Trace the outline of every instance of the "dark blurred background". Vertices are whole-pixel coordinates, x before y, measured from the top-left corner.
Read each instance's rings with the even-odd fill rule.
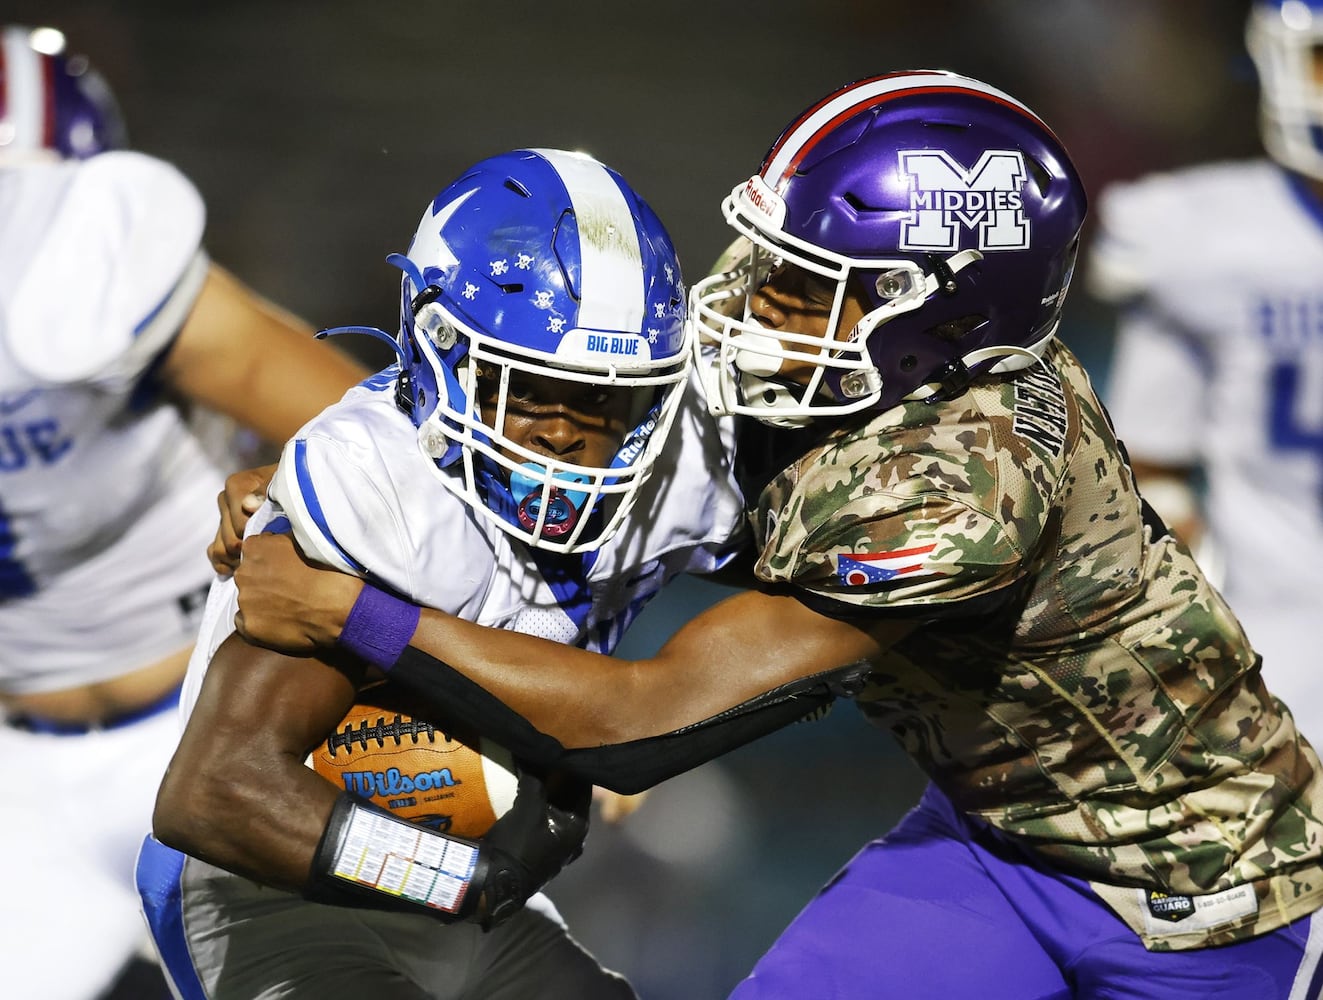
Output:
[[[236,0],[232,2],[4,0],[0,21],[58,26],[102,71],[118,95],[136,147],[175,163],[197,183],[209,205],[208,246],[214,257],[259,290],[321,326],[361,322],[395,329],[399,275],[383,258],[406,247],[425,204],[471,161],[512,147],[544,145],[583,149],[622,171],[671,229],[691,283],[729,240],[717,205],[730,188],[751,174],[779,130],[807,104],[851,79],[901,68],[950,68],[988,81],[1027,102],[1059,132],[1094,195],[1110,181],[1205,159],[1252,155],[1258,151],[1255,81],[1242,45],[1245,0],[929,0],[921,4],[857,0],[768,0],[755,6],[700,0],[655,4],[321,0]],[[847,703],[822,722],[800,725],[659,787],[621,827],[595,826],[585,856],[554,884],[552,894],[582,941],[631,978],[645,999],[723,997],[823,881],[866,839],[882,834],[918,796],[923,780],[913,767]],[[683,585],[655,604],[631,634],[626,652],[646,652],[718,593],[712,587]],[[1103,382],[1108,358],[1108,314],[1076,288],[1062,333]],[[386,361],[368,341],[346,345],[369,360]]]

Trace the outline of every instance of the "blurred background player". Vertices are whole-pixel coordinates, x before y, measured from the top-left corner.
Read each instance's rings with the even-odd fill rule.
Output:
[[[398,339],[367,327],[399,350],[399,364],[369,379],[304,427],[284,449],[268,507],[256,513],[253,531],[283,522],[309,558],[486,625],[609,652],[645,604],[676,574],[719,570],[744,538],[742,507],[720,427],[693,390],[682,275],[669,235],[652,210],[623,178],[588,155],[524,148],[475,163],[429,202],[406,254],[389,258],[402,272]],[[303,765],[309,751],[334,731],[356,697],[373,636],[352,656],[295,662],[246,644],[235,633],[236,587],[226,579],[214,585],[184,690],[188,722],[156,803],[154,831],[138,865],[143,899],[165,965],[184,996],[231,1000],[276,997],[584,998],[633,996],[631,988],[579,946],[544,896],[486,932],[473,922],[440,922],[437,909],[415,902],[387,913],[388,890],[351,885],[332,875],[338,832],[366,819],[365,804]],[[387,817],[426,853],[468,852],[444,834]],[[519,866],[557,871],[565,858],[530,857],[494,830],[485,843]],[[477,875],[460,906],[519,882]],[[506,900],[518,905],[549,875]],[[328,898],[364,904],[354,909],[321,905]]]
[[[152,986],[127,969],[144,934],[131,874],[157,785],[178,737],[175,704],[212,572],[204,551],[215,530],[215,497],[232,462],[218,418],[201,421],[196,407],[226,415],[276,446],[365,374],[340,352],[313,340],[310,327],[266,302],[208,259],[201,245],[205,208],[192,184],[167,163],[124,149],[126,134],[110,91],[83,58],[66,53],[59,31],[13,26],[0,33],[0,758],[22,763],[23,775],[6,796],[0,846],[7,863],[0,903],[0,962],[6,995],[75,1000],[101,996],[122,973],[123,996],[149,996]]]
[[[1122,306],[1107,393],[1108,406],[1144,494],[1177,534],[1189,542],[1227,597],[1263,660],[1268,685],[1295,713],[1307,737],[1323,740],[1323,684],[1314,631],[1323,588],[1323,1],[1257,0],[1249,12],[1246,39],[1261,86],[1261,131],[1268,158],[1220,161],[1152,175],[1108,188],[1098,201],[1099,228],[1087,270],[1092,292]]]

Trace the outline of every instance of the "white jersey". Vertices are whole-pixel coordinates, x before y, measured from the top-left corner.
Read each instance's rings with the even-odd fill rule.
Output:
[[[1269,688],[1289,705],[1313,740],[1323,740],[1323,676],[1313,628],[1323,590],[1323,206],[1279,167],[1265,160],[1204,166],[1109,188],[1100,201],[1101,227],[1092,262],[1092,290],[1102,298],[1132,304],[1121,321],[1109,388],[1108,407],[1131,458],[1162,464],[1203,465],[1207,479],[1206,522],[1224,574],[1222,589],[1260,654]]]
[[[472,512],[439,478],[446,475],[421,450],[413,422],[396,405],[392,369],[356,388],[305,426],[286,446],[270,490],[271,501],[251,521],[247,532],[261,531],[276,517],[287,517],[296,540],[309,558],[369,579],[416,601],[482,625],[510,629],[604,653],[613,650],[627,626],[666,582],[681,572],[709,573],[727,562],[743,535],[744,512],[731,465],[731,426],[708,415],[695,379],[681,403],[670,440],[623,527],[598,551],[573,558],[535,551]],[[237,606],[234,585],[228,580],[214,585],[183,693],[184,712],[190,711],[210,656],[231,631]]]
[[[212,576],[204,551],[215,530],[215,501],[223,477],[192,434],[179,410],[150,394],[147,375],[193,306],[208,266],[200,247],[205,211],[196,189],[171,166],[141,154],[113,151],[82,161],[0,168],[0,690],[17,693],[56,690],[105,679],[148,664],[187,646],[197,625],[200,593]]]

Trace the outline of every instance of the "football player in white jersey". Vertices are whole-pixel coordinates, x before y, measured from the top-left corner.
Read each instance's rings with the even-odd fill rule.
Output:
[[[132,875],[135,852],[151,817],[152,797],[177,739],[174,707],[212,573],[204,550],[214,530],[215,498],[231,465],[195,432],[190,404],[202,404],[242,423],[276,446],[365,374],[342,353],[314,340],[311,328],[257,297],[212,262],[201,247],[205,208],[194,186],[169,164],[123,149],[123,127],[108,90],[82,59],[65,55],[58,31],[0,28],[0,758],[21,764],[23,776],[6,795],[0,845],[6,864],[0,904],[0,962],[6,995],[78,1000],[102,995],[135,955],[143,936]]]
[[[1195,545],[1263,657],[1269,686],[1290,706],[1310,739],[1323,740],[1323,673],[1316,663],[1314,621],[1323,584],[1323,61],[1323,1],[1256,0],[1249,16],[1246,39],[1261,82],[1261,124],[1268,158],[1206,164],[1114,185],[1099,200],[1099,230],[1086,271],[1093,293],[1123,306],[1108,387],[1108,405],[1147,498],[1179,534]]]
[[[427,206],[407,254],[390,257],[403,273],[398,363],[363,384],[303,428],[285,448],[269,496],[247,532],[289,530],[306,558],[371,581],[378,592],[408,596],[480,623],[606,652],[646,602],[676,573],[719,570],[743,540],[743,515],[722,429],[693,390],[682,277],[669,237],[654,213],[619,175],[586,155],[544,149],[512,151],[475,164]],[[340,833],[370,819],[365,804],[304,766],[308,751],[337,728],[384,633],[372,628],[347,644],[349,662],[294,661],[247,645],[235,634],[235,584],[227,578],[212,589],[183,699],[191,714],[157,802],[155,828],[138,863],[144,907],[179,995],[188,998],[347,997],[632,997],[626,981],[604,969],[573,940],[545,896],[519,906],[566,858],[524,857],[519,844],[485,842],[482,855],[440,833],[407,824],[419,855],[462,853],[483,871],[454,898],[407,904],[401,913],[378,908],[397,900],[390,892],[357,887],[359,907],[329,906],[319,900],[347,897],[352,887],[335,876]],[[481,896],[486,926],[436,917],[465,916]],[[565,825],[568,807],[548,816]]]

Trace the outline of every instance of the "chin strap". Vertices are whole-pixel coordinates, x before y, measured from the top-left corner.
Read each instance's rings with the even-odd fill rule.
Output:
[[[1023,370],[1039,363],[1055,337],[1059,324],[1054,324],[1046,335],[1028,347],[1009,345],[996,345],[978,349],[951,362],[937,373],[937,379],[920,386],[903,398],[907,400],[934,401],[957,394],[978,374],[998,374]],[[999,358],[996,363],[981,371],[976,370],[978,366]]]
[[[774,378],[767,378],[741,372],[739,376],[740,394],[747,406],[753,406],[756,399],[759,410],[756,419],[767,425],[788,428],[804,427],[813,422],[814,417],[806,413],[788,412],[790,407],[800,407],[807,392],[806,388],[798,384]]]

